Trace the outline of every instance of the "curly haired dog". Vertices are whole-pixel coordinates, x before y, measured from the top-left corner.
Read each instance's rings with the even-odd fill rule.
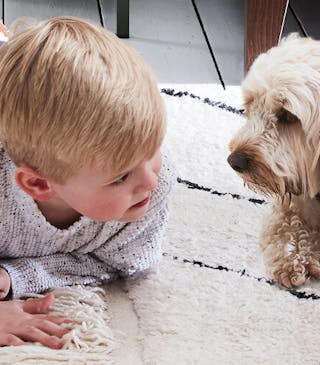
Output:
[[[291,35],[266,53],[261,55],[255,60],[242,85],[246,118],[246,123],[230,143],[231,154],[228,158],[229,164],[241,177],[250,189],[272,197],[272,212],[265,224],[261,239],[261,245],[267,267],[276,280],[287,287],[299,286],[311,278],[320,278],[320,41]]]

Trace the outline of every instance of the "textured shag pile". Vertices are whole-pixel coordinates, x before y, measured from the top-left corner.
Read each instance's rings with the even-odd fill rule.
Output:
[[[78,287],[55,290],[56,301],[52,311],[83,322],[65,337],[65,348],[61,350],[51,350],[35,344],[19,347],[5,347],[0,349],[0,364],[62,364],[171,365],[208,365],[319,364],[320,290],[316,282],[294,291],[289,291],[276,285],[266,272],[259,249],[258,240],[261,223],[269,208],[263,197],[257,195],[244,188],[241,180],[227,164],[228,142],[244,121],[241,111],[241,95],[239,87],[230,87],[225,91],[218,85],[173,85],[163,87],[162,93],[168,112],[168,130],[166,141],[169,145],[177,168],[177,181],[173,192],[170,217],[163,244],[163,257],[158,269],[126,281],[116,282],[103,288]]]

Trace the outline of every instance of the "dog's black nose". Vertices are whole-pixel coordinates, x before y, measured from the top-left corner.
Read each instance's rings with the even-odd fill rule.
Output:
[[[249,164],[249,160],[248,155],[242,152],[234,152],[230,154],[227,160],[231,167],[236,171],[240,173],[242,173],[248,170]]]

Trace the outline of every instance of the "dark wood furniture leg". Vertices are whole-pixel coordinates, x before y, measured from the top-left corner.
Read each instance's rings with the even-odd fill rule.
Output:
[[[289,1],[290,0],[247,0],[246,3],[247,8],[246,11],[247,16],[246,23],[245,63],[246,71],[250,68],[251,64],[258,55],[266,51],[272,47],[278,44],[281,35]]]
[[[121,38],[129,38],[129,0],[117,0],[117,36]]]

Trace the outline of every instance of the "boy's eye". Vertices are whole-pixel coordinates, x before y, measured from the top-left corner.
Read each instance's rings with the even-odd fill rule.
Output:
[[[114,184],[120,184],[124,182],[127,178],[129,174],[127,174],[123,176],[117,180],[112,183]]]

